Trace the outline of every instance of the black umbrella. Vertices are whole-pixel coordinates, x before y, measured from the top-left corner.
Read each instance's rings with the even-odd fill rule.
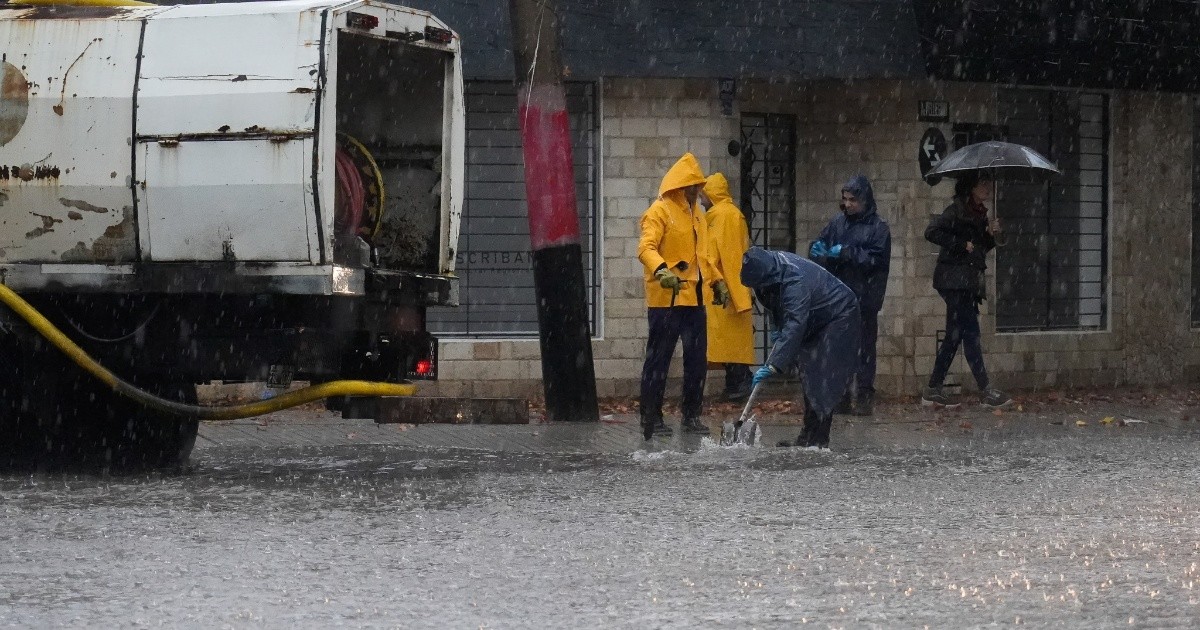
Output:
[[[1018,144],[996,141],[987,141],[969,145],[956,150],[937,163],[924,177],[932,182],[935,178],[946,177],[956,178],[966,173],[986,169],[998,177],[1007,174],[1059,174],[1057,167],[1046,158],[1031,148]]]

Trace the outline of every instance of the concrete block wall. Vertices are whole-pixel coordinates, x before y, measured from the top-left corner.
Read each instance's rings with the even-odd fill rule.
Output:
[[[603,336],[593,343],[600,396],[636,396],[647,331],[641,266],[636,259],[638,220],[656,194],[662,175],[685,150],[695,154],[707,172],[724,171],[738,195],[738,159],[727,154],[728,142],[740,136],[739,112],[792,114],[797,124],[796,219],[798,249],[802,250],[836,212],[842,183],[860,171],[872,180],[882,216],[890,223],[893,240],[891,278],[880,327],[878,389],[887,395],[917,394],[932,368],[938,330],[944,328],[944,305],[930,284],[937,250],[922,237],[930,216],[950,203],[952,183],[930,187],[921,181],[917,160],[918,142],[927,127],[938,126],[950,140],[953,122],[997,123],[997,88],[991,85],[918,81],[821,81],[784,85],[742,84],[733,117],[720,115],[716,81],[673,79],[608,79],[602,85]],[[1186,96],[1169,94],[1111,93],[1109,104],[1109,327],[1105,331],[996,334],[991,298],[982,308],[983,343],[993,383],[1005,389],[1171,382],[1200,376],[1200,333],[1190,329],[1191,104]],[[425,392],[455,396],[541,395],[537,340],[442,342],[441,381]],[[918,100],[944,100],[950,103],[951,123],[918,122]],[[960,355],[951,378],[971,389],[975,385]],[[677,396],[681,361],[673,361],[668,400]],[[720,373],[710,372],[709,391],[721,386]]]
[[[637,394],[647,332],[642,267],[636,257],[640,217],[657,196],[663,175],[685,151],[694,153],[707,173],[723,170],[736,188],[738,161],[727,153],[728,142],[739,137],[738,115],[728,117],[721,115],[716,81],[673,79],[609,79],[601,84],[601,104],[603,273],[602,337],[592,342],[599,396],[632,396]],[[440,348],[440,381],[422,387],[423,394],[457,396],[540,396],[542,392],[538,340],[443,341]],[[673,397],[677,391],[682,362],[677,357],[672,366],[667,396]]]
[[[989,277],[991,299],[982,306],[983,343],[992,382],[999,387],[1022,388],[1176,382],[1199,372],[1198,334],[1190,330],[1190,240],[1192,111],[1188,96],[1171,94],[1110,93],[1109,287],[1108,331],[997,333],[994,313],[995,277]],[[818,81],[788,90],[775,86],[751,89],[743,110],[795,114],[797,123],[797,242],[802,251],[836,212],[841,183],[859,171],[871,178],[882,215],[890,224],[893,238],[891,277],[880,327],[878,389],[891,394],[917,394],[933,367],[937,331],[944,328],[944,304],[930,285],[937,249],[922,236],[930,214],[940,212],[950,201],[953,186],[948,182],[932,188],[921,182],[917,158],[918,142],[927,127],[936,126],[950,140],[952,123],[997,123],[997,89],[989,84],[882,81]],[[919,100],[942,100],[950,103],[951,123],[919,123],[916,113]],[[973,381],[960,354],[950,379],[973,389]]]

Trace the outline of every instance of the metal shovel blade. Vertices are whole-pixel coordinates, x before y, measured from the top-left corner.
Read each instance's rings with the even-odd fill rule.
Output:
[[[757,422],[749,414],[759,389],[759,385],[755,385],[748,399],[740,417],[737,421],[727,421],[723,423],[721,442],[721,446],[730,446],[739,445],[752,446],[757,443],[759,428]]]
[[[757,444],[759,432],[759,427],[757,422],[752,418],[746,420],[730,421],[724,421],[721,442],[721,446],[732,446],[736,445],[749,446],[753,446]]]

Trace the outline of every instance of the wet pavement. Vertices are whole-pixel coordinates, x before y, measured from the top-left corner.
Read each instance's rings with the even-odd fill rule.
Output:
[[[1090,628],[1195,627],[1200,623],[1200,425],[1175,406],[1046,406],[996,415],[983,411],[931,414],[908,407],[882,407],[873,419],[838,420],[830,453],[778,448],[722,449],[694,435],[642,442],[632,417],[614,414],[598,425],[448,426],[376,425],[313,411],[286,412],[261,420],[204,425],[189,471],[178,475],[0,477],[0,626],[11,627],[796,627],[969,627],[1022,625]],[[764,443],[795,435],[796,426],[766,426]]]

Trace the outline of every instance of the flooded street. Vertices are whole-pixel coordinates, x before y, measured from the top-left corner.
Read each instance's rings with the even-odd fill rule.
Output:
[[[789,449],[724,450],[688,437],[602,452],[528,452],[396,444],[259,446],[201,440],[188,473],[117,478],[11,476],[0,479],[3,548],[0,623],[6,627],[797,627],[971,627],[1024,624],[1034,627],[1195,627],[1200,621],[1200,515],[1200,471],[1193,428],[1153,426],[1075,430],[1034,422],[966,431],[877,424],[845,426],[831,454]],[[598,427],[553,427],[569,441]],[[770,444],[795,428],[766,427]]]

